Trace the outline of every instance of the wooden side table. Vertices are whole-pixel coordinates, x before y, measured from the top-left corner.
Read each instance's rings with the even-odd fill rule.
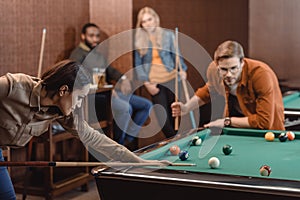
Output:
[[[26,199],[27,194],[40,196],[44,196],[46,200],[51,200],[56,196],[64,193],[80,186],[82,191],[88,191],[88,182],[93,178],[91,177],[89,167],[28,167],[25,173],[23,180],[14,184],[16,192],[23,194],[23,199]],[[27,147],[27,160],[35,160],[34,157],[38,160],[53,161],[81,161],[85,162],[88,161],[88,152],[80,140],[69,132],[64,131],[54,134],[52,131],[52,124],[48,131],[41,136],[32,139]]]

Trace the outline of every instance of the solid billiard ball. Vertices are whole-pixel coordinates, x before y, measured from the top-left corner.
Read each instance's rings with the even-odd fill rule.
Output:
[[[280,141],[280,142],[284,142],[288,139],[287,134],[283,132],[284,133],[281,133],[278,137]]]
[[[182,150],[181,152],[180,150],[179,156],[180,160],[184,161],[188,159],[189,155],[188,151],[184,150]]]
[[[286,133],[288,140],[292,141],[293,140],[295,139],[295,136],[294,132],[290,131],[286,132]]]
[[[202,139],[197,136],[193,137],[191,144],[195,146],[199,146],[202,142]]]
[[[264,137],[266,137],[264,138],[268,141],[274,141],[275,136],[273,132],[267,132]]]
[[[231,154],[232,153],[232,149],[233,149],[231,145],[227,144],[223,146],[223,150],[222,148],[224,154],[227,155]]]
[[[216,157],[211,157],[208,161],[209,167],[210,165],[210,168],[214,169],[219,167],[220,163],[220,160]]]
[[[267,165],[264,165],[260,167],[260,175],[263,176],[269,176],[271,173],[271,167]]]
[[[178,155],[180,152],[180,147],[178,145],[174,145],[170,147],[169,150],[172,155]]]

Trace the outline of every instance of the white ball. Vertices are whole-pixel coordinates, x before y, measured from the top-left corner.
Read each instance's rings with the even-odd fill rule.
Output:
[[[220,164],[220,160],[216,157],[211,157],[208,161],[209,166],[213,169],[218,168]]]
[[[195,145],[199,146],[200,144],[201,146],[202,140],[201,138],[200,138],[196,140]]]
[[[193,139],[199,139],[199,136],[194,136]]]

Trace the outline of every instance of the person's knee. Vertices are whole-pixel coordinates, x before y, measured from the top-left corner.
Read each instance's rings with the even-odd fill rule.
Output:
[[[145,109],[146,107],[148,111],[149,110],[151,109],[153,105],[151,101],[147,100],[145,104]]]
[[[144,100],[140,101],[141,106],[142,105],[144,106],[142,106],[144,110],[150,110],[152,108],[153,104],[150,100],[146,99],[142,99]]]

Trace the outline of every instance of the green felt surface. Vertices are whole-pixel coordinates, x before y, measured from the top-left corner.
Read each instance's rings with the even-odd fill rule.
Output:
[[[293,93],[289,95],[283,97],[284,108],[287,109],[300,109],[300,92],[297,92]]]
[[[148,159],[170,160],[174,163],[194,163],[197,165],[184,167],[180,166],[168,166],[167,169],[174,170],[182,170],[194,172],[203,172],[212,173],[233,175],[253,177],[262,177],[259,172],[259,168],[263,165],[266,164],[270,166],[272,170],[270,178],[292,180],[300,181],[300,145],[299,132],[294,132],[296,136],[296,139],[292,141],[280,142],[277,137],[280,133],[280,131],[272,131],[275,133],[276,137],[273,142],[269,142],[264,139],[264,134],[268,131],[264,130],[244,129],[227,128],[223,130],[222,135],[213,136],[208,129],[196,133],[172,142],[164,146],[142,155],[141,157]],[[185,161],[181,161],[178,156],[174,156],[170,154],[169,149],[174,144],[178,145],[181,149],[189,151],[189,158]],[[216,169],[211,169],[208,164],[208,160],[213,156],[218,157],[220,161],[220,167]],[[190,146],[191,140],[196,135],[202,138],[203,142],[200,146]],[[231,155],[224,155],[222,149],[225,144],[230,144],[233,148]],[[199,153],[208,147],[212,147],[211,151],[205,156],[200,158]]]

